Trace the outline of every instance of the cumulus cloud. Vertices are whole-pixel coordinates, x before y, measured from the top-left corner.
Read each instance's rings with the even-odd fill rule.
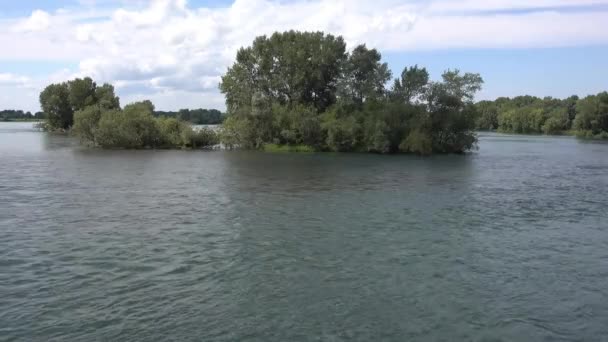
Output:
[[[14,30],[18,32],[33,32],[46,30],[50,25],[51,20],[51,16],[47,12],[40,10],[35,10],[28,18],[21,20],[14,26]]]
[[[35,10],[29,18],[0,19],[0,45],[13,47],[0,52],[0,59],[41,61],[46,60],[71,61],[78,65],[78,69],[56,74],[63,77],[90,76],[101,82],[113,82],[123,97],[145,96],[173,108],[189,103],[175,97],[171,106],[171,96],[186,96],[190,99],[200,98],[200,106],[217,103],[221,96],[217,90],[220,76],[232,62],[239,47],[249,45],[255,36],[285,30],[320,30],[344,36],[349,47],[364,42],[383,51],[407,51],[425,49],[550,47],[601,44],[608,42],[608,11],[567,11],[572,7],[608,5],[608,0],[466,0],[461,1],[443,0],[377,0],[373,2],[361,0],[298,0],[286,2],[275,0],[238,0],[222,8],[195,8],[183,0],[155,0],[146,5],[99,10],[91,0],[81,9],[61,10],[51,14]],[[534,9],[534,11],[513,13],[508,11]]]

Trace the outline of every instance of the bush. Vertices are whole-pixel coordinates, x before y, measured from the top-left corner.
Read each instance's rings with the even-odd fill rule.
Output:
[[[188,124],[175,118],[157,118],[156,120],[159,130],[161,141],[160,145],[164,147],[183,147],[191,145],[191,137],[194,133],[192,127]]]
[[[327,131],[326,145],[330,150],[338,152],[346,152],[355,150],[359,141],[359,132],[360,128],[354,116],[350,116],[343,118],[338,118],[335,111],[328,111],[323,118],[323,122],[322,127]]]
[[[204,127],[198,130],[191,130],[192,134],[189,137],[188,145],[193,148],[205,148],[214,146],[220,143],[219,135],[212,128]]]
[[[431,136],[426,132],[419,130],[414,130],[408,134],[408,135],[399,146],[400,150],[404,152],[409,152],[424,155],[430,155],[433,151],[433,145]]]
[[[81,142],[92,145],[95,145],[96,141],[96,130],[98,126],[103,113],[102,109],[98,106],[90,106],[78,111],[74,115],[74,124],[72,128],[72,132],[80,138]]]
[[[202,148],[216,145],[220,142],[216,132],[209,128],[204,128],[200,130],[194,130],[190,124],[175,118],[156,118],[152,116],[154,107],[148,100],[128,105],[122,110],[105,110],[99,106],[90,106],[75,113],[75,122],[73,128],[74,134],[80,138],[82,142],[104,148],[121,148],[130,149],[153,148]]]

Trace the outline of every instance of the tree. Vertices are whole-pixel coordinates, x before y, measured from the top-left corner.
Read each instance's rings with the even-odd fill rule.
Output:
[[[471,102],[474,98],[475,93],[478,92],[483,84],[483,80],[479,74],[475,73],[465,73],[464,75],[460,75],[460,70],[456,69],[454,70],[447,70],[442,75],[443,82],[445,85],[445,89],[448,94],[457,98],[464,102]]]
[[[478,119],[476,125],[476,129],[487,130],[494,130],[498,129],[498,110],[497,106],[494,102],[490,101],[481,101],[477,103]]]
[[[69,102],[72,107],[72,111],[75,112],[98,102],[96,96],[96,84],[90,77],[86,77],[83,79],[77,78],[73,80],[67,82],[69,91],[68,98]]]
[[[120,104],[119,97],[115,96],[114,86],[110,84],[105,83],[101,86],[96,87],[95,92],[95,98],[100,107],[109,110],[120,109]]]
[[[119,98],[115,96],[113,86],[108,84],[104,84],[99,88],[89,76],[82,79],[78,78],[70,81],[57,84],[52,84],[46,87],[41,93],[39,98],[41,107],[47,118],[47,128],[53,130],[64,130],[68,129],[72,126],[74,119],[74,112],[82,110],[90,106],[98,105],[104,110],[119,109]]]
[[[412,67],[407,67],[402,71],[400,79],[395,79],[392,91],[392,94],[395,99],[411,104],[418,98],[425,93],[429,80],[429,74],[426,68],[420,68],[416,65]]]
[[[260,94],[274,103],[285,104],[299,104],[313,106],[318,111],[323,111],[336,101],[336,84],[340,75],[341,67],[346,59],[345,44],[342,38],[320,32],[305,32],[289,31],[282,33],[274,33],[271,37],[261,36],[255,39],[251,47],[241,48],[237,53],[236,61],[223,77],[220,86],[221,92],[225,94],[228,111],[232,113],[251,108],[254,94]]]
[[[69,88],[67,83],[62,83],[60,84],[52,84],[46,87],[41,93],[39,98],[41,107],[46,116],[49,128],[54,130],[59,129],[65,130],[71,127],[73,122],[73,107],[69,100]]]
[[[366,100],[382,98],[385,94],[385,84],[391,77],[391,73],[388,67],[387,63],[381,63],[381,54],[375,49],[369,49],[363,44],[357,46],[350,54],[344,66],[342,75],[338,83],[338,93],[342,101],[349,102],[360,108]]]
[[[573,126],[584,136],[603,136],[608,134],[608,92],[603,92],[595,95],[588,96],[578,101],[576,108],[577,114]]]

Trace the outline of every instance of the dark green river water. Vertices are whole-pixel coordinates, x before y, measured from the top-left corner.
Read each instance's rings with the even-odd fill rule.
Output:
[[[255,152],[191,151],[107,151],[82,149],[69,138],[34,132],[30,123],[0,123],[0,341],[541,341],[599,341],[608,339],[608,144],[581,142],[569,137],[538,137],[480,134],[479,151],[463,156],[384,156],[360,154],[268,154]]]

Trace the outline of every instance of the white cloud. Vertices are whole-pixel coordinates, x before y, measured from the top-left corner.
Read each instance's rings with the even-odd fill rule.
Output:
[[[22,87],[27,86],[30,80],[28,77],[22,76],[17,75],[9,73],[0,73],[0,86],[17,86]]]
[[[33,32],[46,30],[50,26],[51,20],[51,16],[47,12],[40,10],[36,10],[32,12],[31,16],[16,23],[14,30],[18,32]]]
[[[114,82],[122,98],[133,98],[144,95],[159,103],[158,108],[176,108],[196,103],[200,106],[218,105],[221,96],[217,90],[220,76],[232,62],[238,48],[250,44],[255,36],[290,29],[323,31],[343,35],[349,46],[364,42],[383,51],[406,51],[426,49],[473,48],[516,48],[569,46],[603,44],[608,42],[608,11],[558,11],[554,9],[576,6],[608,5],[608,0],[467,0],[459,1],[445,0],[423,1],[377,0],[373,2],[361,0],[299,0],[287,2],[271,0],[238,0],[225,8],[193,8],[183,0],[154,0],[146,6],[134,6],[108,10],[106,1],[102,11],[96,8],[97,1],[89,1],[80,9],[61,10],[50,14],[42,11],[34,11],[30,17],[21,19],[0,19],[0,46],[11,46],[0,51],[0,60],[19,60],[42,61],[48,60],[71,61],[79,67],[75,70],[63,71],[33,82],[41,86],[50,80],[89,75],[101,82]],[[509,13],[508,10],[536,9],[530,12]],[[484,11],[498,11],[490,15]]]
[[[459,1],[447,0],[437,0],[430,2],[428,9],[433,12],[441,12],[445,13],[454,12],[477,11],[490,11],[513,10],[538,9],[549,8],[547,9],[557,8],[580,7],[589,6],[608,5],[608,0],[519,0],[463,0]]]

